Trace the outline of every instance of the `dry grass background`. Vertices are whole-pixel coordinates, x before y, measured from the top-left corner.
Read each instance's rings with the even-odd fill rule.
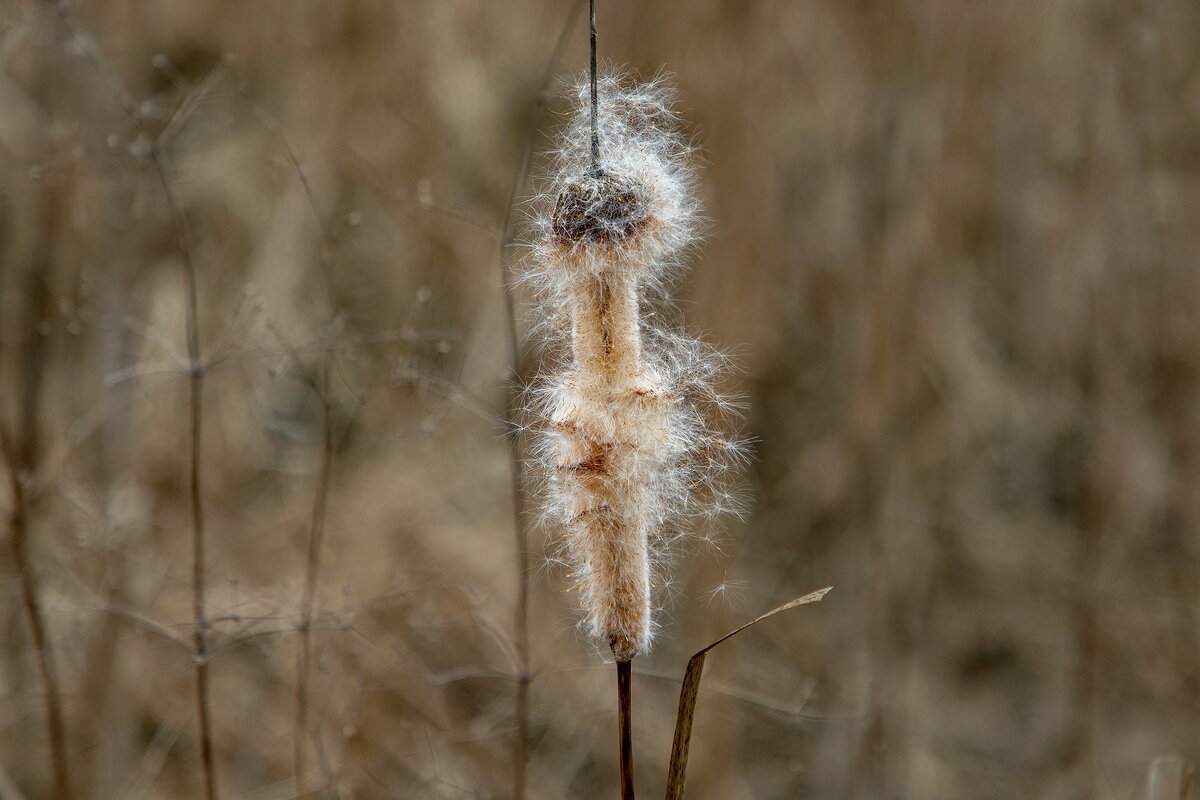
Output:
[[[1188,0],[955,2],[601,2],[602,53],[649,73],[668,66],[709,161],[701,179],[714,232],[685,291],[688,321],[740,355],[759,457],[751,470],[753,512],[717,549],[701,547],[675,571],[659,646],[635,675],[638,776],[645,797],[661,793],[678,681],[689,653],[770,605],[832,582],[827,601],[766,622],[710,658],[690,767],[692,798],[1136,798],[1150,759],[1167,752],[1200,757],[1200,8]],[[76,798],[195,797],[201,791],[189,651],[191,596],[182,269],[165,197],[146,149],[185,97],[190,110],[167,130],[165,161],[198,269],[205,400],[204,502],[209,524],[214,732],[223,797],[292,797],[292,685],[308,520],[321,459],[322,403],[305,378],[328,362],[335,450],[313,640],[311,769],[325,797],[507,797],[511,791],[516,576],[509,455],[500,421],[509,369],[500,261],[502,230],[526,148],[544,148],[562,102],[543,80],[585,65],[582,16],[551,63],[571,8],[561,2],[104,0],[68,6],[2,0],[0,25],[0,420],[23,443],[30,549],[64,708]],[[578,637],[560,573],[532,574],[531,797],[614,797],[616,774],[610,668]],[[0,797],[51,797],[40,689],[7,529],[0,580]],[[144,120],[140,134],[112,90],[119,85]]]

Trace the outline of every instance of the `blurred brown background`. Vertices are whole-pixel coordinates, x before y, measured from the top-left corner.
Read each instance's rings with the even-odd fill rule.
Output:
[[[601,53],[648,75],[666,66],[708,162],[701,175],[712,235],[680,297],[689,323],[738,356],[758,458],[749,471],[752,514],[718,548],[699,547],[675,568],[657,651],[635,665],[637,774],[643,796],[661,795],[680,676],[689,654],[738,623],[797,594],[834,583],[826,602],[771,619],[713,654],[701,696],[688,787],[693,798],[1141,798],[1148,764],[1163,754],[1200,758],[1200,5],[1187,1],[600,2]],[[294,685],[308,541],[326,430],[334,452],[313,625],[307,773],[314,797],[511,797],[514,754],[516,552],[510,455],[502,421],[511,369],[501,262],[506,217],[525,214],[524,154],[545,149],[565,104],[554,80],[587,64],[582,2],[96,0],[65,5],[0,1],[0,418],[10,444],[0,505],[12,523],[0,535],[0,798],[53,798],[43,689],[25,601],[34,586],[61,705],[73,798],[198,798],[202,787],[193,695],[189,418],[183,265],[168,200],[177,206],[197,278],[204,397],[203,508],[207,524],[213,735],[222,797],[293,798]],[[616,797],[612,670],[574,630],[572,603],[537,531],[531,532],[529,797]]]

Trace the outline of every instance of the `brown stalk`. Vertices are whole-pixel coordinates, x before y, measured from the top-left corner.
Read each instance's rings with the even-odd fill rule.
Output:
[[[162,188],[174,231],[183,269],[185,301],[185,328],[189,382],[189,489],[192,549],[193,598],[193,633],[192,650],[195,680],[195,698],[205,800],[214,800],[218,797],[211,728],[208,671],[208,621],[206,617],[206,545],[202,498],[201,466],[202,462],[203,379],[205,368],[201,358],[196,271],[190,248],[186,219],[177,203],[167,175],[165,147],[195,108],[199,98],[216,83],[224,72],[224,64],[213,69],[204,81],[189,90],[173,110],[165,125],[157,135],[151,136],[131,96],[121,85],[114,72],[85,37],[67,5],[58,3],[55,10],[96,73],[112,92],[140,136],[152,142],[149,157]]]
[[[69,798],[69,775],[61,700],[51,661],[35,576],[30,563],[27,538],[28,528],[28,506],[21,475],[20,461],[15,448],[4,430],[0,430],[0,443],[9,475],[12,504],[9,523],[14,560],[20,579],[21,600],[33,642],[38,674],[42,689],[45,716],[50,745],[49,750],[50,771],[53,777],[55,797],[61,800]]]
[[[43,385],[46,337],[37,330],[39,322],[53,314],[49,277],[56,234],[55,215],[62,212],[43,193],[42,228],[44,256],[36,255],[28,273],[25,339],[17,380],[19,395],[17,428],[12,437],[0,426],[0,447],[9,475],[12,504],[9,521],[14,562],[19,574],[21,602],[33,642],[49,743],[48,755],[55,799],[66,800],[70,797],[70,781],[61,696],[50,650],[37,579],[30,557],[30,499],[27,482],[31,484],[41,458],[38,431],[38,414]],[[47,107],[53,107],[53,70],[44,69],[38,79],[35,93]]]
[[[333,458],[333,441],[328,369],[327,363],[323,368],[320,387],[316,386],[322,405],[322,445],[321,458],[311,517],[311,525],[307,551],[305,584],[303,591],[299,629],[300,641],[297,654],[296,707],[294,754],[295,798],[305,797],[304,780],[305,743],[308,727],[308,677],[310,665],[310,642],[314,601],[318,580],[320,558]]]
[[[190,436],[189,491],[191,514],[193,603],[193,652],[195,680],[195,696],[205,796],[206,800],[217,800],[217,790],[210,716],[206,603],[206,543],[202,499],[202,412],[204,365],[201,361],[196,273],[188,241],[186,222],[174,198],[163,162],[163,154],[156,142],[152,152],[152,160],[161,183],[176,235],[184,272],[186,345],[189,367],[189,424]]]
[[[621,800],[634,800],[633,754],[631,724],[632,694],[631,668],[632,660],[616,661],[617,673],[618,727]]]

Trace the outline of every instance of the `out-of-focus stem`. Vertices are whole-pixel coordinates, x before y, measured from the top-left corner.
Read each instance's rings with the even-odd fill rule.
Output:
[[[49,764],[54,783],[54,798],[65,800],[70,797],[68,764],[66,755],[65,734],[60,696],[52,665],[39,599],[38,589],[28,553],[28,509],[26,496],[20,475],[21,470],[15,448],[5,434],[0,433],[9,478],[12,506],[9,523],[14,560],[19,575],[22,605],[30,630],[43,700],[49,743]]]
[[[331,472],[334,454],[331,409],[329,394],[328,364],[324,364],[319,390],[322,407],[322,446],[320,467],[313,504],[306,562],[306,574],[300,613],[296,684],[294,758],[295,798],[305,797],[304,778],[305,743],[308,729],[308,678],[310,662],[311,631],[314,601],[317,587]]]
[[[198,296],[196,274],[186,233],[186,225],[169,183],[161,151],[156,143],[152,156],[174,227],[184,273],[186,341],[189,371],[190,409],[190,450],[189,489],[192,533],[193,633],[193,650],[199,742],[206,800],[214,800],[218,797],[211,728],[209,695],[206,602],[206,545],[202,498],[202,412],[204,365],[201,359],[198,313]]]

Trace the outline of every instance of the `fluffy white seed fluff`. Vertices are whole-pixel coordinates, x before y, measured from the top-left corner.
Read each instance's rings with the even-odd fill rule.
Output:
[[[586,80],[577,84],[578,105],[561,137],[544,193],[538,200],[530,267],[524,276],[542,300],[540,338],[547,343],[547,369],[531,392],[545,517],[561,531],[565,560],[570,564],[589,633],[611,647],[616,660],[628,660],[648,650],[654,633],[653,602],[656,573],[670,542],[723,511],[735,511],[728,482],[743,452],[742,442],[720,431],[734,405],[714,389],[725,359],[671,324],[668,291],[684,266],[682,258],[697,240],[697,206],[693,192],[692,149],[680,134],[671,92],[662,81],[634,84],[612,74],[599,81],[599,170],[591,161],[590,100]]]

